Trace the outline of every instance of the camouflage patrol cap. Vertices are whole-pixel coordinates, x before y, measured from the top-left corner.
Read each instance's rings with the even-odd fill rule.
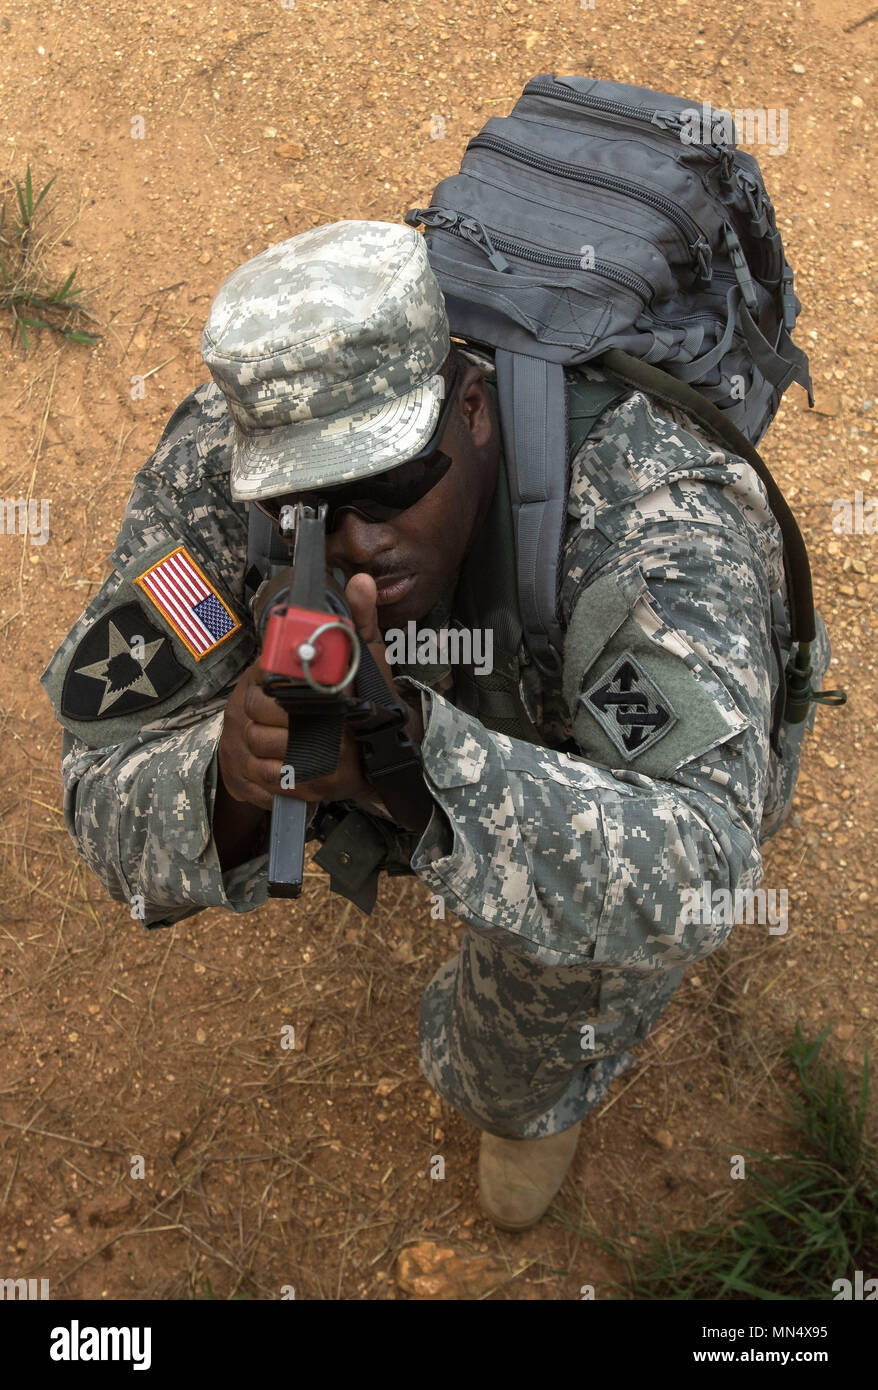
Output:
[[[348,220],[319,227],[277,244],[234,270],[222,284],[211,307],[201,343],[203,357],[235,421],[230,489],[235,500],[247,501],[344,482],[392,468],[417,453],[430,438],[439,415],[444,386],[439,370],[451,347],[443,295],[428,261],[424,239],[411,228],[390,223]]]

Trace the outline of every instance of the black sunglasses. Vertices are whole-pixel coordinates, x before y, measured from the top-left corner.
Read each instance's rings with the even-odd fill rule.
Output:
[[[438,447],[443,438],[461,370],[458,364],[443,403],[436,427],[431,437],[418,453],[396,467],[375,475],[369,475],[338,486],[298,492],[254,503],[275,522],[279,522],[283,508],[302,503],[315,509],[322,503],[327,506],[326,527],[328,533],[333,529],[337,515],[343,510],[352,510],[371,522],[391,519],[412,506],[436,486],[452,465],[452,459]]]

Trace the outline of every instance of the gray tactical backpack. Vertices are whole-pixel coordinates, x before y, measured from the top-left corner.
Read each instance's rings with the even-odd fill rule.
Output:
[[[804,385],[813,406],[807,356],[790,339],[800,307],[770,200],[755,158],[737,149],[731,115],[647,89],[578,77],[537,76],[530,81],[508,117],[492,118],[468,144],[459,173],[440,181],[428,209],[412,209],[405,217],[410,226],[424,225],[429,258],[444,293],[452,335],[488,349],[494,361],[515,528],[519,602],[525,639],[535,663],[547,673],[560,670],[564,639],[555,605],[569,481],[567,369],[587,362],[684,410],[751,463],[762,479],[783,534],[792,638],[798,645],[787,672],[787,720],[804,721],[815,694],[810,683],[810,646],[816,631],[807,552],[794,517],[756,449],[790,383]]]
[[[458,616],[494,631],[494,674],[476,679],[462,666],[455,673],[455,700],[499,733],[541,742],[521,688],[538,669],[552,675],[563,666],[563,634],[557,611],[558,583],[569,486],[569,461],[609,404],[635,387],[682,410],[757,470],[783,534],[792,652],[772,710],[771,745],[780,767],[782,724],[803,724],[813,703],[843,704],[844,692],[813,690],[811,656],[815,619],[807,552],[794,517],[756,448],[792,381],[812,392],[806,356],[790,339],[800,306],[757,161],[737,149],[729,114],[623,84],[541,75],[529,82],[509,117],[491,119],[467,147],[459,173],[438,184],[430,208],[408,212],[407,223],[424,226],[429,257],[444,294],[452,335],[468,344],[470,356],[494,366],[508,485],[496,491],[482,541],[465,559],[456,597]],[[369,912],[374,904],[379,869],[408,874],[410,854],[389,847],[385,823],[353,807],[320,807],[314,831],[324,844],[314,861],[331,873],[331,886]],[[263,513],[250,507],[247,582],[252,589],[287,556]],[[588,380],[574,369],[587,362],[598,367],[603,380]],[[771,833],[782,820],[777,795]],[[786,781],[795,781],[795,757]]]

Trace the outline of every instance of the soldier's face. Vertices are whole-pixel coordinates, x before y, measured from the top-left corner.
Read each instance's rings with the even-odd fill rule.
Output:
[[[327,541],[327,565],[341,568],[347,580],[357,573],[369,573],[377,583],[378,622],[382,630],[422,619],[433,608],[446,588],[455,580],[463,559],[484,518],[496,484],[499,442],[480,369],[470,364],[463,375],[440,448],[452,458],[452,465],[432,490],[404,512],[387,521],[370,521],[354,511],[340,511]]]

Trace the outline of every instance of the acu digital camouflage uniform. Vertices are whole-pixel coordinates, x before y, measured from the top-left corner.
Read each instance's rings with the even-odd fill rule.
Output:
[[[715,950],[731,931],[727,922],[688,922],[681,910],[684,890],[756,888],[762,876],[761,847],[790,809],[804,725],[784,726],[782,762],[768,748],[772,706],[789,650],[781,538],[761,481],[747,463],[716,446],[690,421],[633,392],[606,411],[573,461],[560,594],[566,637],[564,670],[544,686],[539,728],[546,747],[492,732],[455,705],[453,685],[435,690],[411,667],[401,680],[421,692],[425,721],[422,764],[436,808],[423,836],[397,831],[397,867],[407,865],[468,926],[460,954],[437,971],[421,1001],[421,1066],[432,1086],[478,1127],[506,1138],[546,1136],[574,1125],[604,1096],[612,1080],[633,1062],[629,1049],[646,1036],[688,966]],[[228,490],[233,426],[224,396],[214,382],[197,388],[174,412],[152,457],[137,476],[106,580],[42,677],[63,729],[64,815],[75,846],[117,902],[143,901],[146,926],[168,926],[208,906],[245,912],[266,901],[266,853],[222,874],[211,830],[223,709],[236,677],[258,655],[244,590],[248,515]],[[153,610],[147,637],[164,640],[186,677],[160,712],[80,722],[62,711],[63,689],[81,642],[107,612],[143,601],[136,577],[183,544],[239,625],[199,662]],[[632,682],[654,720],[636,748],[626,736],[624,691]],[[818,617],[815,686],[830,662],[826,629]],[[772,652],[770,605],[781,641]]]

